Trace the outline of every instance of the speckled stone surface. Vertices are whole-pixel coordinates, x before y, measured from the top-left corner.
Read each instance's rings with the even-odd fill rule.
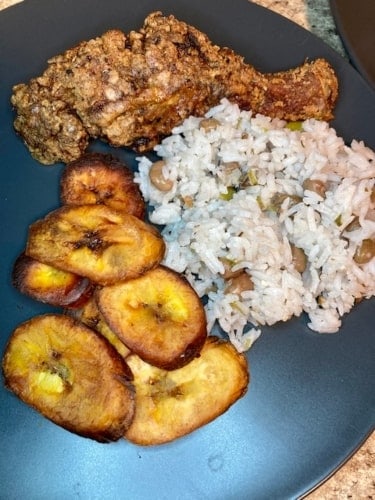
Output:
[[[337,32],[333,18],[330,11],[329,0],[253,0],[253,2],[270,9],[284,16],[302,26],[315,34],[343,56],[347,57],[340,38]]]
[[[306,497],[309,500],[375,500],[375,433],[373,433],[351,459],[329,479]],[[272,10],[286,17],[312,32],[322,39],[344,57],[347,57],[340,39],[336,31],[334,21],[331,15],[329,4],[329,0],[249,0]],[[24,0],[0,0],[0,10],[7,8]]]

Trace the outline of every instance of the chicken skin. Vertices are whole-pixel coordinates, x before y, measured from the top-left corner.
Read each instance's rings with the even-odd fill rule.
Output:
[[[85,41],[48,61],[48,67],[41,76],[15,86],[11,100],[16,112],[14,127],[23,139],[34,158],[46,165],[61,161],[67,163],[79,157],[86,149],[90,138],[100,138],[115,146],[125,146],[140,152],[150,150],[177,125],[190,115],[201,116],[224,97],[238,104],[241,108],[288,120],[300,120],[308,118],[331,120],[338,91],[337,77],[327,61],[318,59],[288,71],[263,75],[230,49],[213,44],[205,34],[172,16],[164,16],[159,12],[154,12],[147,17],[141,30],[126,34],[118,30],[111,30],[97,38]]]

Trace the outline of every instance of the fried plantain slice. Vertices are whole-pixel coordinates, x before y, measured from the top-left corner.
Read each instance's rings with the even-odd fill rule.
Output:
[[[91,328],[97,331],[105,337],[115,348],[124,359],[129,355],[131,351],[126,346],[115,333],[111,330],[97,306],[96,301],[94,297],[92,297],[79,309],[74,311],[74,317],[75,317]]]
[[[14,287],[24,294],[29,296],[35,300],[55,306],[70,308],[77,308],[82,306],[90,297],[93,290],[93,286],[90,280],[70,272],[64,271],[38,261],[22,253],[16,260],[12,272],[12,282]]]
[[[33,407],[46,417],[58,425],[76,434],[103,442],[119,440],[131,423],[135,410],[134,389],[131,382],[133,376],[128,366],[111,345],[101,336],[81,323],[68,316],[55,314],[49,314],[35,317],[23,323],[16,328],[8,341],[2,364],[6,386],[22,400]]]
[[[229,342],[210,336],[206,341],[199,356],[183,367],[173,371],[166,371],[150,365],[143,361],[139,356],[132,354],[128,357],[128,363],[133,373],[136,392],[136,411],[133,421],[124,436],[129,440],[140,445],[156,445],[165,443],[190,433],[218,417],[246,393],[250,379],[249,370],[246,357],[236,351],[234,347]]]
[[[61,269],[86,277],[95,283],[107,285],[123,280],[136,277],[158,265],[164,256],[165,244],[160,234],[154,227],[127,213],[114,210],[104,205],[84,205],[80,206],[64,206],[55,210],[42,219],[37,221],[30,226],[25,253],[32,258]]]
[[[109,154],[95,153],[89,153],[84,154],[78,159],[67,164],[62,174],[60,181],[60,194],[62,203],[70,205],[97,204],[104,204],[116,210],[122,210],[135,216],[142,219],[145,215],[145,203],[138,185],[134,181],[134,177],[132,171],[118,159]]]
[[[138,278],[99,289],[95,293],[98,306],[110,328],[115,332],[131,351],[136,353],[143,359],[153,365],[166,369],[174,369],[186,364],[198,354],[207,336],[206,319],[204,308],[198,296],[186,279],[174,271],[163,266],[159,266]]]

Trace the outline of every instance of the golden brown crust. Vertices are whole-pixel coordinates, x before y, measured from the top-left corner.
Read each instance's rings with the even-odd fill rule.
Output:
[[[78,157],[85,150],[89,136],[102,138],[115,146],[128,146],[138,151],[149,150],[188,116],[193,114],[201,116],[224,96],[245,108],[290,120],[312,117],[328,120],[332,118],[337,94],[337,79],[332,69],[326,61],[318,60],[289,71],[270,75],[260,73],[231,50],[212,44],[205,34],[171,16],[165,17],[156,11],[147,17],[141,30],[127,35],[118,30],[112,30],[95,39],[85,42],[51,59],[45,73],[26,84],[15,85],[11,101],[17,113],[14,126],[24,139],[34,157],[45,164],[61,161],[68,162]]]
[[[298,68],[280,73],[265,75],[267,81],[266,90],[256,106],[257,111],[263,114],[292,121],[303,120],[313,117],[314,118],[324,120],[331,120],[338,93],[337,81],[333,70],[328,63],[328,62],[322,59],[318,59],[312,62],[307,62],[302,66]]]
[[[54,98],[50,86],[41,84],[36,80],[32,80],[28,85],[20,83],[13,88],[12,103],[17,111],[17,116],[14,122],[15,129],[22,137],[33,156],[42,163],[49,164],[61,161],[67,162],[79,157],[88,145],[90,137],[81,120],[75,113],[73,108],[65,101]]]

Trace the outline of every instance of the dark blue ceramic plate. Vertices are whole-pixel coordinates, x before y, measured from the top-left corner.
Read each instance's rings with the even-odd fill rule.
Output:
[[[375,4],[374,0],[358,0],[353,4],[352,0],[330,0],[331,8],[339,34],[353,64],[375,90]]]
[[[337,469],[360,445],[372,429],[374,423],[375,393],[373,389],[375,352],[374,327],[375,300],[364,301],[346,318],[339,334],[322,336],[309,331],[304,317],[266,330],[249,353],[252,380],[248,394],[220,418],[192,434],[167,445],[151,448],[133,446],[125,441],[104,445],[74,435],[49,422],[1,387],[0,398],[0,497],[6,499],[24,499],[157,500],[168,499],[191,500],[291,499],[303,495]],[[127,0],[27,0],[0,13],[0,72],[1,76],[0,183],[1,318],[0,347],[2,352],[11,332],[20,321],[50,309],[20,295],[11,286],[10,273],[14,260],[24,246],[28,224],[58,205],[58,182],[62,166],[44,167],[35,162],[12,129],[12,112],[9,102],[12,85],[38,75],[45,67],[47,58],[83,40],[100,34],[111,27],[127,31],[139,28],[145,16],[154,9],[171,13],[205,31],[215,42],[232,47],[262,71],[283,70],[302,63],[306,58],[325,57],[333,64],[340,80],[340,98],[334,124],[346,140],[361,138],[375,149],[375,95],[351,66],[317,38],[284,18],[244,0],[138,0],[134,2]],[[135,166],[134,154],[118,149],[117,154]]]

